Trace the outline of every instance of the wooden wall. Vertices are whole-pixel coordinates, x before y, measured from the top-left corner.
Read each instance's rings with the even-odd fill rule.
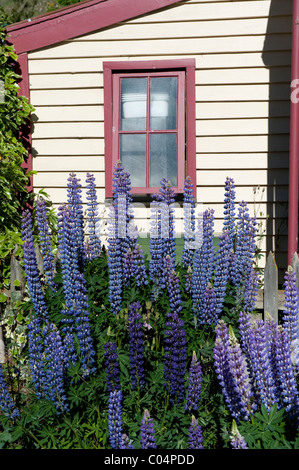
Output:
[[[104,168],[103,78],[102,61],[196,58],[197,197],[199,202],[215,209],[216,219],[215,232],[222,231],[223,187],[226,176],[234,177],[237,189],[237,199],[248,201],[252,213],[257,213],[262,224],[261,231],[265,236],[262,243],[263,251],[274,251],[278,264],[286,262],[287,244],[286,240],[287,220],[290,76],[291,64],[291,24],[292,0],[186,0],[167,9],[151,14],[29,54],[30,93],[32,104],[36,107],[33,140],[34,153],[33,168],[39,172],[34,178],[35,189],[45,188],[56,205],[66,200],[65,184],[69,172],[74,171],[84,180],[87,170],[96,175],[99,199],[104,203]]]

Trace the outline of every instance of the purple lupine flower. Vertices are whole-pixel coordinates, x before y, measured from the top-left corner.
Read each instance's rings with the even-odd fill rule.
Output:
[[[171,400],[175,400],[179,401],[182,399],[184,386],[184,378],[186,370],[187,352],[187,343],[183,320],[179,318],[179,314],[182,308],[181,303],[181,299],[179,283],[179,278],[173,267],[174,260],[168,254],[165,260],[165,271],[164,275],[166,280],[169,298],[170,310],[167,314],[167,319],[165,323],[165,348],[164,375]]]
[[[195,250],[193,266],[192,293],[193,306],[196,318],[200,318],[203,301],[206,289],[211,280],[214,268],[215,257],[214,240],[214,210],[206,210],[203,214],[203,241],[201,247]]]
[[[43,326],[39,319],[35,318],[28,324],[29,356],[29,361],[31,373],[37,399],[48,399],[52,401],[59,412],[67,410],[68,407],[64,390],[65,364],[65,352],[62,340],[56,326],[47,322]]]
[[[67,184],[67,202],[74,219],[74,231],[73,235],[75,238],[74,242],[74,246],[78,259],[79,265],[83,267],[86,257],[85,258],[84,242],[84,220],[82,198],[81,194],[82,192],[80,180],[81,179],[77,178],[75,173],[70,173]]]
[[[113,449],[117,449],[121,448],[122,438],[122,394],[121,390],[115,390],[110,392],[108,402],[108,428],[109,438],[110,444]]]
[[[117,348],[116,344],[113,342],[109,342],[104,345],[105,368],[107,376],[107,388],[109,392],[120,389],[120,375]]]
[[[190,426],[188,431],[189,435],[189,448],[192,449],[203,449],[203,439],[201,426],[198,423],[197,419],[192,415],[191,425]]]
[[[161,196],[161,235],[163,243],[163,253],[162,258],[164,258],[168,255],[175,261],[175,251],[174,210],[174,201],[175,203],[174,191],[171,185],[170,180],[166,178],[162,178],[161,183],[160,181],[161,186],[159,191]]]
[[[33,318],[28,325],[28,337],[29,359],[29,363],[32,379],[36,394],[36,397],[39,399],[44,397],[44,391],[46,388],[46,376],[44,368],[43,358],[44,352],[44,348],[42,334],[42,321],[38,318]]]
[[[120,311],[122,303],[123,276],[122,255],[122,250],[121,241],[119,237],[117,237],[117,229],[116,212],[117,208],[114,201],[113,202],[110,211],[108,222],[108,228],[109,232],[108,237],[108,262],[109,284],[109,294],[108,294],[111,310],[115,315]]]
[[[142,328],[142,317],[139,312],[142,307],[138,301],[131,304],[129,308],[128,320],[130,353],[130,358],[131,380],[132,385],[133,389],[141,387],[145,384],[144,375],[144,334]]]
[[[230,257],[231,249],[230,244],[231,242],[228,231],[225,231],[220,237],[219,248],[216,254],[215,267],[214,278],[213,283],[213,287],[215,294],[216,305],[215,310],[215,320],[219,319],[220,315],[221,315],[226,294],[230,271]]]
[[[195,350],[193,351],[192,358],[189,371],[189,379],[187,395],[186,403],[184,408],[189,411],[198,409],[198,405],[200,398],[202,383],[202,370],[201,365],[197,358]]]
[[[111,306],[111,310],[115,315],[120,311],[122,303],[122,296],[123,286],[128,280],[128,276],[134,276],[139,284],[145,272],[144,258],[142,255],[142,250],[138,248],[137,243],[136,231],[133,227],[133,220],[134,218],[132,206],[132,200],[129,174],[125,172],[123,167],[119,161],[115,168],[113,182],[114,189],[113,198],[113,202],[110,208],[108,244],[108,259],[109,281],[109,299]],[[134,254],[134,261],[130,266],[130,271],[127,270],[129,262],[128,253]]]
[[[184,322],[178,316],[177,312],[168,312],[165,324],[166,329],[165,334],[165,344],[164,348],[165,352],[164,359],[164,375],[166,386],[170,396],[170,400],[179,402],[183,399],[184,383],[184,378],[186,371],[187,349],[186,333],[184,327]]]
[[[252,391],[256,404],[258,401],[258,391],[256,385],[255,375],[251,357],[251,348],[249,335],[251,330],[251,315],[243,310],[239,314],[239,330],[241,342],[241,346],[246,362]]]
[[[52,249],[52,244],[50,236],[50,231],[45,200],[38,196],[36,204],[36,218],[39,231],[39,241],[41,252],[43,258],[43,262],[44,272],[48,282],[48,284],[54,291],[56,287],[53,279],[55,275],[55,266],[54,255]]]
[[[13,420],[19,416],[19,411],[16,407],[10,394],[3,374],[2,364],[0,362],[0,407],[1,411],[11,419]]]
[[[151,202],[150,217],[150,253],[149,270],[150,278],[152,282],[153,286],[152,298],[157,299],[161,290],[161,283],[163,268],[162,262],[163,258],[163,244],[161,236],[161,209],[158,196],[153,196],[153,201]]]
[[[214,363],[217,376],[223,392],[226,403],[233,417],[238,420],[242,419],[246,420],[251,412],[250,407],[250,401],[249,378],[246,370],[244,358],[242,357],[241,348],[231,331],[229,332],[228,328],[224,321],[219,320],[216,330],[216,339],[214,349]]]
[[[239,431],[235,420],[233,420],[231,433],[230,438],[230,442],[232,446],[233,449],[248,449],[248,446],[244,438],[240,433]]]
[[[86,178],[86,184],[87,192],[86,190],[87,205],[88,225],[89,231],[88,254],[88,258],[93,259],[99,257],[101,250],[101,242],[99,236],[99,222],[100,220],[98,216],[98,204],[97,200],[95,178],[93,174],[87,173]]]
[[[268,339],[269,339],[267,327],[263,320],[256,320],[251,323],[248,333],[248,343],[250,356],[250,360],[256,386],[256,391],[259,398],[259,402],[263,403],[268,411],[269,411],[273,404],[277,402],[277,394],[275,386],[275,380],[271,366],[271,344]]]
[[[49,398],[54,404],[56,408],[59,412],[68,410],[68,406],[64,388],[65,366],[65,353],[63,343],[57,328],[54,324],[46,324],[42,332],[44,345],[43,361],[45,372],[46,384],[45,397]]]
[[[124,275],[124,283],[128,284],[129,280],[133,278],[136,282],[137,286],[143,285],[147,285],[148,282],[147,277],[147,273],[144,258],[144,252],[141,247],[137,242],[136,245],[132,250],[130,247],[124,257],[123,269]]]
[[[134,447],[131,440],[130,440],[128,436],[124,433],[125,434],[122,434],[121,444],[120,445],[120,449],[134,449]]]
[[[232,256],[234,251],[235,239],[235,197],[236,193],[235,190],[235,186],[233,178],[227,177],[225,183],[224,203],[223,232],[227,232],[228,236],[227,243],[227,248],[229,255],[229,278],[231,274],[232,262]]]
[[[291,342],[299,339],[299,293],[296,282],[296,272],[289,266],[284,279],[285,306],[283,313],[283,326],[289,333]]]
[[[291,344],[289,331],[284,329],[281,324],[276,328],[275,336],[277,373],[280,386],[281,396],[284,407],[297,422],[299,425],[299,394],[296,381],[294,369],[291,358]]]
[[[26,279],[30,295],[36,316],[44,319],[48,318],[48,313],[46,304],[40,279],[40,275],[37,263],[34,246],[32,220],[29,210],[24,210],[22,217],[22,229],[23,251],[23,256]]]
[[[210,282],[206,287],[202,300],[202,304],[200,310],[200,315],[197,319],[198,323],[204,325],[209,326],[217,324],[218,318],[216,311],[217,304],[216,303],[216,297],[215,290]]]
[[[187,176],[185,180],[184,187],[183,202],[184,224],[184,240],[182,256],[182,265],[188,268],[192,266],[193,262],[195,238],[195,207],[194,186],[191,177]]]
[[[140,439],[141,449],[147,449],[156,448],[156,442],[153,418],[151,418],[149,413],[147,409],[146,411],[145,409],[143,417],[141,421],[141,429],[140,427],[141,434]]]
[[[80,262],[78,257],[76,231],[76,218],[73,212],[66,206],[59,207],[58,226],[59,247],[61,260],[65,305],[62,322],[64,325],[64,331],[70,347],[69,358],[71,362],[75,361],[74,335],[77,335],[80,350],[81,364],[83,375],[88,375],[95,371],[95,353],[92,342],[89,317],[89,305],[87,293],[86,282],[83,274],[80,270]],[[73,336],[73,344],[71,339]]]
[[[75,321],[73,295],[73,289],[75,282],[74,275],[78,268],[78,259],[76,252],[73,248],[74,241],[72,236],[73,230],[72,228],[73,220],[72,214],[70,208],[65,205],[58,207],[58,232],[59,250],[61,265],[61,269],[63,284],[64,299],[65,301],[64,307],[61,312],[62,314],[62,329],[64,336],[65,345],[67,346],[68,357],[67,361],[69,364],[77,362],[77,355],[75,351],[74,339],[75,327]]]
[[[238,217],[236,241],[236,247],[233,259],[231,277],[232,283],[238,288],[242,290],[244,299],[244,308],[249,311],[252,311],[255,305],[258,285],[258,274],[254,270],[253,264],[254,262],[256,238],[256,217],[249,217],[249,210],[246,202],[240,201],[238,209]]]

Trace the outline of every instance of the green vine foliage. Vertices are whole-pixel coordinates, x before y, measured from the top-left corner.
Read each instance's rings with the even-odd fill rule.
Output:
[[[0,82],[1,86],[0,107],[0,283],[1,291],[4,287],[8,287],[9,279],[9,267],[11,255],[21,243],[20,233],[21,215],[22,208],[28,203],[32,203],[34,195],[27,190],[30,174],[23,167],[28,155],[27,147],[20,136],[21,126],[28,126],[30,122],[30,114],[33,110],[26,97],[19,95],[19,82],[21,77],[17,72],[17,56],[12,45],[8,44],[5,26],[7,21],[4,11],[0,9]],[[5,295],[1,292],[1,302],[3,302]]]
[[[4,96],[0,104],[0,111],[1,115],[0,124],[0,229],[2,233],[6,229],[14,231],[19,231],[21,207],[30,197],[27,190],[28,180],[28,176],[22,166],[26,159],[27,155],[27,150],[20,136],[20,127],[28,124],[30,118],[30,114],[33,109],[29,103],[27,98],[18,94],[19,90],[18,82],[21,77],[16,73],[17,67],[17,56],[12,45],[8,45],[6,41],[6,31],[3,25],[5,21],[4,14],[0,12],[0,80],[3,84],[4,88]]]

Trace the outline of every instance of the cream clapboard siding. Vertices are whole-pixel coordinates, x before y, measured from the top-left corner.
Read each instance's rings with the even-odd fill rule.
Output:
[[[34,169],[39,172],[34,178],[34,185],[37,190],[42,187],[47,190],[56,205],[66,200],[65,182],[70,171],[74,171],[84,179],[87,170],[95,174],[100,202],[104,203],[104,160],[103,61],[196,58],[196,101],[197,199],[213,209],[216,217],[215,230],[221,232],[223,207],[223,187],[226,176],[235,178],[238,200],[247,200],[252,214],[257,213],[262,225],[261,232],[265,234],[267,220],[267,246],[265,236],[262,243],[263,249],[275,249],[278,257],[285,249],[282,243],[274,242],[273,233],[279,236],[286,226],[286,213],[288,174],[290,71],[291,67],[291,24],[292,0],[248,0],[242,1],[188,0],[156,13],[150,14],[29,54],[29,65],[31,102],[36,108],[36,119],[33,136],[33,146],[35,150]],[[140,209],[137,218],[144,216]]]

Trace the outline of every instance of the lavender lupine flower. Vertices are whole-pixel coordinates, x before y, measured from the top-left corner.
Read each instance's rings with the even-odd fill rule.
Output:
[[[85,260],[84,239],[84,220],[82,199],[81,195],[82,191],[81,187],[80,179],[76,177],[76,173],[70,173],[67,184],[67,200],[70,210],[73,214],[74,220],[74,230],[75,242],[74,246],[78,257],[78,261],[80,266],[84,264]]]
[[[195,249],[193,266],[192,289],[192,294],[193,306],[196,317],[200,319],[205,294],[207,286],[211,281],[214,268],[215,259],[214,238],[214,210],[206,210],[203,214],[203,242],[200,248]]]
[[[231,273],[232,263],[232,258],[234,250],[235,244],[235,217],[236,219],[235,210],[235,197],[236,193],[235,190],[235,186],[233,178],[227,177],[225,182],[224,205],[223,232],[227,232],[228,238],[226,244],[229,255],[229,277]]]
[[[245,358],[251,386],[252,392],[256,404],[259,400],[259,396],[256,384],[255,374],[251,356],[251,345],[250,341],[251,323],[251,315],[243,310],[239,314],[239,330],[241,341],[241,345]]]
[[[186,403],[184,408],[189,411],[198,409],[198,405],[200,398],[202,383],[202,370],[201,365],[197,358],[195,350],[193,351],[192,358],[189,371],[189,379],[187,395]]]
[[[140,439],[141,449],[145,449],[156,448],[156,442],[153,418],[151,418],[149,413],[148,410],[145,410],[144,413],[141,423],[141,429],[140,427],[141,435]]]
[[[48,282],[48,284],[54,291],[56,287],[53,279],[55,275],[55,265],[54,256],[52,248],[52,244],[50,235],[50,231],[45,200],[38,196],[36,204],[36,218],[39,231],[39,242],[42,255],[43,261],[44,272]]]
[[[105,367],[106,372],[107,376],[107,388],[109,392],[120,389],[120,375],[119,364],[118,360],[117,347],[114,342],[109,342],[104,345]]]
[[[10,394],[3,374],[2,364],[0,362],[0,410],[11,419],[13,420],[17,417],[19,416],[19,411],[16,407]]]
[[[294,341],[299,339],[299,292],[296,283],[296,273],[290,265],[285,275],[284,289],[285,297],[285,304],[283,320],[283,327],[289,332],[291,343]]]
[[[87,192],[86,190],[87,206],[88,226],[89,230],[88,253],[89,258],[92,259],[99,257],[101,250],[101,242],[99,236],[99,222],[100,220],[98,216],[98,204],[97,200],[95,178],[93,174],[87,173],[86,178],[86,184]]]
[[[247,420],[251,412],[250,405],[250,395],[249,380],[244,359],[242,355],[241,349],[230,328],[230,333],[227,326],[223,320],[220,320],[216,329],[216,339],[214,349],[214,363],[217,376],[223,392],[226,403],[233,417],[237,420],[243,419]]]
[[[197,419],[192,414],[192,417],[191,424],[188,431],[189,433],[189,448],[192,449],[203,449],[203,439],[201,427],[198,423]]]
[[[289,332],[279,325],[276,330],[275,338],[276,350],[276,359],[278,378],[280,385],[281,396],[283,405],[288,413],[299,423],[299,394],[296,381],[294,369],[291,358],[291,345]]]
[[[256,390],[259,397],[259,402],[263,403],[268,411],[273,405],[277,401],[277,397],[273,372],[271,368],[271,345],[268,340],[268,333],[267,328],[263,320],[257,320],[252,323],[249,331],[248,340],[250,359],[256,385]]]
[[[122,394],[121,390],[115,390],[110,392],[108,402],[108,428],[109,438],[110,444],[113,449],[117,449],[121,448],[122,438]]]
[[[230,437],[230,441],[233,449],[248,449],[248,446],[244,438],[240,433],[239,431],[235,420],[233,420],[231,433]]]
[[[123,433],[121,442],[120,447],[120,449],[134,449],[132,442],[126,434],[124,434]]]
[[[191,177],[187,176],[185,180],[184,187],[183,203],[184,223],[184,242],[182,256],[182,265],[188,268],[190,266],[191,268],[193,263],[195,236],[195,209],[194,186]]]
[[[22,229],[23,251],[23,255],[26,278],[30,296],[31,298],[36,316],[44,319],[48,318],[48,313],[46,304],[40,279],[40,275],[37,263],[34,246],[32,220],[29,210],[24,210],[22,218]]]
[[[193,274],[191,266],[189,265],[187,269],[187,273],[185,275],[185,289],[187,293],[191,294],[192,292],[192,278]]]
[[[142,307],[138,301],[131,304],[129,308],[128,322],[129,326],[130,361],[131,377],[132,388],[135,389],[141,387],[145,384],[144,375],[144,343],[143,345],[144,338],[144,334],[142,328],[142,317],[139,312]]]

